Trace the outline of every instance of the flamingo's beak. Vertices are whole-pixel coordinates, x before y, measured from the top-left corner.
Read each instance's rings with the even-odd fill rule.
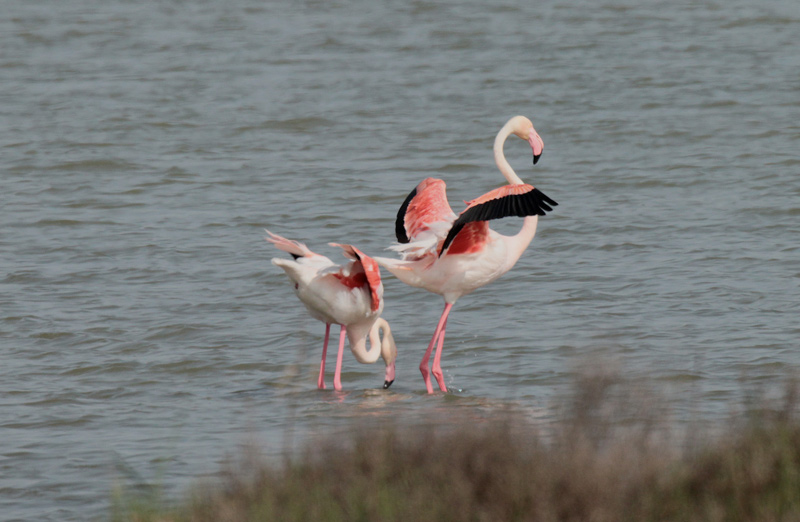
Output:
[[[543,151],[543,141],[535,130],[531,130],[531,133],[528,140],[533,152],[533,164],[535,165],[538,161]]]

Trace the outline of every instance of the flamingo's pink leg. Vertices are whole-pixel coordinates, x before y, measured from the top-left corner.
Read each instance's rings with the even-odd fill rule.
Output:
[[[324,382],[325,365],[330,331],[330,323],[326,323],[326,327],[323,348],[322,356],[318,381],[318,389],[326,389],[326,386]]]
[[[343,359],[343,350],[345,341],[346,331],[346,325],[341,325],[339,344],[339,347],[337,356],[337,360],[334,378],[334,389],[338,391],[342,390],[341,381],[341,371]]]
[[[444,380],[443,373],[441,367],[441,359],[443,344],[445,336],[447,320],[447,313],[445,313],[444,321],[439,336],[437,349],[434,356],[432,367],[432,372],[437,381],[438,384],[441,391],[445,392],[447,391]]]
[[[432,395],[433,389],[430,377],[430,373],[428,367],[429,360],[435,345],[443,328],[452,305],[451,303],[446,303],[445,307],[436,329],[419,367],[425,381],[427,392]]]

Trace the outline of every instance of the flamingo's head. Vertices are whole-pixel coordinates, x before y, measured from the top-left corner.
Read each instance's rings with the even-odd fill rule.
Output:
[[[543,151],[544,146],[543,141],[536,131],[532,123],[527,117],[521,116],[517,116],[512,119],[512,133],[529,143],[532,149],[533,155],[533,164],[535,165],[538,161]]]

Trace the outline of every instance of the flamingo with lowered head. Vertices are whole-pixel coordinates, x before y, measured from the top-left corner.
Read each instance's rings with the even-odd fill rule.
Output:
[[[303,243],[286,239],[267,230],[266,240],[274,244],[278,249],[288,252],[294,259],[273,258],[272,263],[282,268],[293,283],[297,296],[307,309],[311,316],[325,323],[326,327],[318,384],[318,389],[325,389],[324,377],[326,357],[331,324],[339,324],[341,328],[334,380],[334,390],[341,390],[341,374],[345,334],[349,338],[351,350],[358,362],[368,364],[375,363],[380,355],[386,364],[384,390],[394,382],[397,350],[388,322],[380,317],[383,310],[383,287],[378,266],[373,259],[352,246],[333,243],[329,245],[341,247],[351,262],[344,265],[336,265],[328,258],[310,251]],[[366,348],[367,336],[370,341],[370,349]],[[384,334],[381,341],[380,330]]]
[[[514,116],[502,127],[494,140],[494,157],[496,164],[508,183],[469,202],[465,210],[457,216],[448,204],[444,181],[432,178],[425,179],[409,194],[398,211],[396,222],[396,236],[399,244],[389,248],[401,252],[403,259],[374,258],[379,265],[384,267],[405,283],[444,296],[445,307],[420,365],[428,393],[433,393],[428,365],[433,348],[438,342],[431,370],[441,390],[447,392],[441,367],[441,357],[448,315],[457,299],[497,279],[511,269],[534,238],[539,217],[558,204],[533,186],[522,182],[504,156],[503,147],[507,138],[513,134],[529,143],[533,152],[533,163],[536,164],[543,150],[543,142],[529,119],[523,116]],[[504,236],[490,229],[487,221],[509,216],[524,217],[522,229],[515,236]]]

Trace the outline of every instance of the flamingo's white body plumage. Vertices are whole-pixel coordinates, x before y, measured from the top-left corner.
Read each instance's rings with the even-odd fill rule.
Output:
[[[408,196],[397,214],[396,233],[399,244],[390,248],[401,253],[402,259],[375,257],[375,261],[405,283],[444,296],[445,308],[420,366],[429,393],[433,392],[428,364],[431,353],[438,340],[432,371],[442,391],[446,391],[440,361],[447,319],[451,308],[458,298],[497,279],[512,268],[533,239],[538,225],[538,217],[558,204],[532,186],[524,183],[516,174],[504,156],[503,147],[506,139],[513,134],[529,142],[533,151],[534,165],[543,151],[543,143],[529,119],[523,116],[516,116],[508,121],[497,134],[494,144],[494,155],[497,166],[509,184],[498,188],[467,203],[467,208],[457,216],[447,202],[444,180],[425,178]],[[488,221],[508,216],[524,217],[523,226],[518,234],[511,236],[502,235],[489,228]]]
[[[349,339],[352,353],[360,363],[374,363],[381,356],[386,364],[384,388],[388,388],[394,380],[395,371],[396,347],[388,323],[380,317],[383,310],[383,289],[378,266],[373,260],[351,245],[330,244],[342,248],[345,256],[352,260],[344,265],[337,265],[328,258],[310,251],[304,244],[289,240],[267,231],[269,235],[266,239],[278,248],[291,254],[294,259],[274,258],[272,263],[282,268],[293,283],[298,297],[312,317],[325,323],[326,329],[318,386],[321,390],[325,388],[324,380],[325,362],[331,323],[341,325],[339,348],[333,388],[341,390],[341,370],[345,334]],[[365,347],[368,336],[370,341],[370,348]],[[379,336],[383,331],[383,341]]]

